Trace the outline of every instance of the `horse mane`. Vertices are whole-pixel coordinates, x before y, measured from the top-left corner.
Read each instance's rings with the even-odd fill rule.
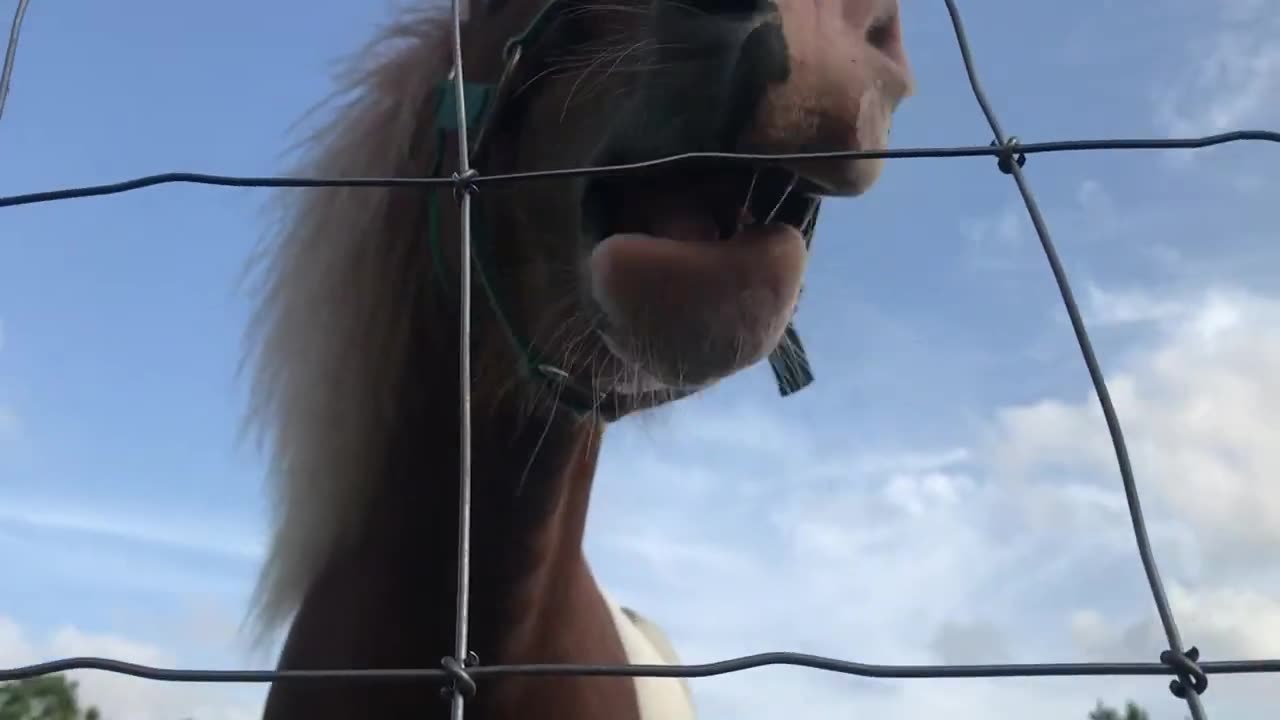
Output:
[[[258,643],[280,628],[296,610],[332,549],[350,536],[369,501],[384,455],[384,444],[410,338],[407,304],[422,284],[403,265],[413,252],[393,198],[416,191],[381,187],[289,189],[280,194],[273,248],[261,248],[249,264],[265,274],[259,289],[262,298],[246,334],[253,349],[244,360],[254,362],[248,422],[272,451],[267,468],[271,476],[273,529],[247,617]],[[296,146],[307,151],[293,171],[301,175],[391,177],[425,173],[430,164],[427,128],[433,123],[431,95],[450,70],[448,7],[443,10],[421,8],[401,14],[347,61],[336,77],[338,88],[308,113],[337,102],[335,115]]]

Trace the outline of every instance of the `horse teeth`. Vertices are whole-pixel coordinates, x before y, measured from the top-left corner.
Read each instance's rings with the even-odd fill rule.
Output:
[[[798,175],[792,173],[787,185],[773,209],[768,215],[764,222],[766,225],[772,223],[775,217],[791,193],[798,181]]]
[[[745,196],[742,206],[742,210],[744,214],[749,216],[750,212],[749,208],[752,200],[754,191],[759,175],[759,171],[758,169],[754,171]]]
[[[808,207],[803,221],[798,228],[803,232],[810,224],[813,220],[818,208],[818,204],[817,200],[811,197],[809,198]]]

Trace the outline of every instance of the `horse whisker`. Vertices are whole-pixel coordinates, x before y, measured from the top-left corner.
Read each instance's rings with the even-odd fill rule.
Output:
[[[608,58],[607,54],[602,53],[583,71],[574,83],[566,97],[562,110],[561,119],[563,121],[573,98],[580,84],[598,64]],[[629,54],[644,46],[647,42],[643,40],[635,43],[617,55],[614,66]],[[609,77],[610,71],[606,70],[601,76],[599,82]]]
[[[597,87],[606,80],[609,76],[615,72],[621,62],[630,54],[646,44],[642,41],[635,44],[623,52],[619,53],[612,66],[601,75],[596,81],[593,87]],[[566,109],[568,106],[568,102],[566,102]]]
[[[525,485],[534,463],[545,441],[554,422],[558,407],[558,403],[553,403],[543,428],[516,484],[515,493],[517,497],[522,495]]]

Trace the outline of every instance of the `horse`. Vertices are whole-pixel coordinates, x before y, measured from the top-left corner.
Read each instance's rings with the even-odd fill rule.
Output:
[[[791,322],[799,297],[820,200],[861,195],[877,181],[883,161],[864,157],[814,157],[815,152],[885,150],[894,111],[913,89],[896,0],[473,0],[460,32],[464,78],[455,77],[450,8],[404,8],[351,58],[337,78],[332,117],[308,135],[298,173],[326,177],[457,177],[456,188],[320,186],[280,191],[280,220],[253,261],[263,280],[249,333],[253,374],[249,415],[266,441],[275,516],[250,612],[262,638],[281,631],[280,670],[435,668],[454,653],[460,456],[462,225],[458,190],[470,201],[474,222],[470,274],[478,299],[471,309],[471,548],[470,645],[480,663],[679,664],[672,645],[657,623],[620,603],[597,581],[582,549],[592,482],[607,425],[696,393],[767,358],[788,394],[812,379]],[[685,720],[696,716],[688,683],[676,678],[483,676],[464,708],[474,720]],[[447,717],[437,680],[275,679],[266,695],[264,720]],[[639,163],[689,152],[701,155],[635,173],[537,177],[468,187],[458,155],[465,131],[468,163],[483,175]],[[784,161],[719,158],[716,154],[809,154]],[[464,113],[453,84],[463,80]]]

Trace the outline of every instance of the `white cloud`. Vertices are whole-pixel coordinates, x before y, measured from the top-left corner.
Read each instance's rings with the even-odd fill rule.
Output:
[[[249,720],[260,715],[259,703],[252,697],[253,693],[226,686],[158,682],[98,671],[78,670],[66,674],[78,682],[81,701],[86,705],[96,705],[108,720],[173,720],[181,718],[196,720]],[[156,666],[175,666],[178,661],[174,654],[166,650],[114,634],[89,632],[71,625],[62,626],[36,640],[12,619],[0,615],[0,667],[12,667],[64,657],[97,656]]]
[[[1176,252],[1163,242],[1150,239],[1164,234],[1169,220],[1167,209],[1162,207],[1157,211],[1118,207],[1114,194],[1101,180],[1086,177],[1075,184],[1073,193],[1065,198],[1041,192],[1041,209],[1058,244],[1068,244],[1074,254],[1092,247],[1106,247],[1118,242],[1161,264],[1168,264]],[[1009,187],[1007,198],[995,214],[964,219],[959,229],[966,243],[968,266],[976,271],[1001,271],[996,280],[1021,277],[1015,271],[1034,273],[1033,278],[1044,272],[1044,254],[1026,208],[1017,191]],[[1132,239],[1136,236],[1145,238],[1140,247],[1132,247]]]
[[[1227,588],[1192,590],[1181,584],[1172,584],[1167,589],[1171,606],[1179,622],[1181,632],[1201,648],[1209,650],[1215,658],[1260,659],[1275,657],[1280,646],[1280,597],[1253,591]],[[1110,622],[1096,611],[1087,609],[1073,612],[1070,620],[1073,640],[1086,656],[1093,659],[1134,661],[1148,658],[1165,647],[1163,630],[1155,615],[1125,624]]]
[[[654,614],[672,633],[685,660],[699,662],[770,650],[796,650],[876,663],[1039,661],[1042,643],[1022,633],[1053,614],[1036,612],[1033,595],[1043,579],[1060,578],[1074,552],[1060,547],[1061,557],[1046,556],[1044,539],[1005,525],[1006,510],[1000,489],[980,482],[964,472],[965,453],[940,451],[938,466],[930,468],[908,456],[896,467],[880,457],[847,476],[842,487],[826,489],[806,484],[807,467],[797,464],[786,481],[805,488],[774,509],[762,509],[746,520],[755,530],[749,537],[711,535],[704,528],[719,525],[721,512],[741,513],[742,508],[724,499],[686,509],[688,514],[652,528],[644,543],[623,548],[633,567],[640,562],[645,584],[608,580],[629,601]],[[1077,718],[1093,704],[1100,684],[1067,680],[1075,691],[1029,692],[1027,681],[916,681],[872,684],[811,671],[770,669],[694,683],[705,717],[767,718],[855,716],[985,718],[995,706],[1016,714],[1019,707],[1039,717]],[[664,483],[662,478],[634,478],[638,481]],[[605,575],[615,563],[600,563]]]
[[[2,394],[0,397],[0,461],[4,460],[3,453],[6,445],[17,437],[20,431],[18,416],[15,408],[6,402]],[[4,352],[6,341],[5,325],[3,319],[0,319],[0,353]],[[0,389],[4,388],[0,384]]]
[[[807,437],[800,452],[776,442],[728,453],[741,413],[697,411],[701,437],[691,440],[684,424],[667,433],[648,429],[652,452],[665,447],[681,461],[633,462],[642,449],[629,447],[626,459],[607,455],[602,473],[609,494],[614,474],[626,478],[627,492],[679,498],[656,516],[634,517],[606,498],[597,503],[600,527],[597,568],[610,588],[667,627],[686,661],[700,662],[770,650],[797,650],[874,663],[1002,662],[1156,660],[1164,644],[1138,559],[1111,446],[1094,396],[1083,392],[1076,398],[1051,397],[993,411],[982,432],[944,448],[857,453],[838,443]],[[1185,642],[1199,646],[1207,660],[1280,657],[1280,570],[1272,550],[1280,536],[1280,446],[1273,441],[1280,416],[1280,300],[1222,288],[1176,298],[1094,287],[1091,312],[1110,323],[1143,330],[1144,343],[1105,365],[1130,446],[1155,548]],[[1186,711],[1167,691],[1168,677],[867,682],[802,670],[764,669],[693,684],[705,716],[756,719],[804,716],[988,718],[994,706],[1003,714],[1079,720],[1099,697],[1114,705],[1130,697],[1148,706],[1156,719],[1180,720]],[[1252,720],[1270,717],[1279,698],[1273,678],[1216,678],[1206,702],[1213,716]],[[773,485],[763,496],[744,489],[762,478]],[[680,493],[690,476],[698,478],[699,493]],[[716,452],[701,444],[706,437],[721,438]],[[753,432],[737,435],[741,449],[752,443]]]
[[[1085,286],[1087,303],[1084,313],[1091,327],[1104,326],[1117,326],[1166,321],[1184,316],[1190,311],[1185,302],[1179,299],[1164,297],[1154,297],[1143,291],[1111,291],[1091,283]]]
[[[1191,589],[1180,583],[1172,583],[1167,590],[1184,642],[1200,649],[1202,659],[1266,659],[1280,657],[1280,595],[1227,587]],[[1140,618],[1121,621],[1108,620],[1095,610],[1079,610],[1071,616],[1071,630],[1075,647],[1089,660],[1132,661],[1145,660],[1166,647],[1163,630],[1153,610]],[[1273,715],[1274,709],[1280,702],[1280,686],[1272,676],[1262,675],[1211,676],[1206,701],[1211,717],[1261,717]]]
[[[961,232],[967,243],[969,263],[976,270],[1008,270],[1024,264],[1027,256],[1021,252],[1035,237],[1033,227],[1021,202],[1010,200],[995,216],[970,219],[962,225]]]
[[[1272,124],[1280,113],[1280,28],[1280,16],[1272,2],[1220,2],[1221,15],[1217,23],[1193,41],[1179,82],[1163,91],[1158,107],[1158,120],[1172,135],[1198,135]]]
[[[1167,73],[1155,90],[1154,120],[1158,130],[1169,136],[1196,136],[1242,129],[1271,129],[1280,123],[1280,14],[1271,0],[1222,0],[1210,3],[1195,3],[1189,9],[1195,29],[1182,53],[1160,67]],[[1235,162],[1229,172],[1218,174],[1218,182],[1228,183],[1241,192],[1256,192],[1275,183],[1252,167],[1237,167]],[[1173,168],[1189,168],[1207,149],[1163,154],[1162,159]]]
[[[261,539],[242,528],[210,527],[186,517],[166,522],[155,514],[142,518],[86,508],[62,505],[58,507],[33,504],[8,498],[0,509],[0,525],[9,524],[30,528],[70,533],[94,535],[111,539],[164,546],[177,549],[215,554],[241,560],[256,561],[262,557]]]
[[[1155,320],[1163,337],[1159,347],[1132,357],[1126,366],[1112,372],[1108,383],[1126,432],[1140,486],[1160,515],[1191,530],[1207,556],[1217,562],[1268,562],[1273,545],[1280,540],[1280,486],[1273,481],[1280,471],[1280,451],[1274,432],[1280,409],[1280,301],[1243,292],[1214,290],[1193,298],[1153,299],[1139,293],[1101,294],[1104,317]],[[1116,487],[1117,472],[1096,399],[1087,397],[1071,402],[1048,400],[1002,411],[993,454],[1012,477],[1033,482],[1069,478],[1100,487]]]
[[[955,665],[974,663],[974,658],[981,658],[987,662],[1005,662],[1009,656],[1003,631],[993,622],[984,620],[974,621],[957,621],[949,620],[942,623],[934,637],[931,647],[941,663]]]

